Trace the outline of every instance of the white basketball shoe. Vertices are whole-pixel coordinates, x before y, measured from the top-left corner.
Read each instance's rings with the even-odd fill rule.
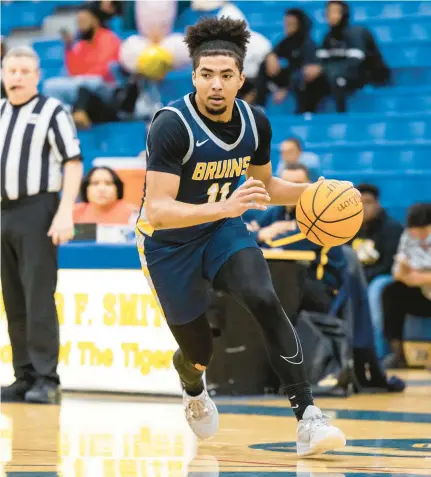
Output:
[[[346,441],[345,436],[341,430],[327,423],[330,416],[323,415],[320,409],[310,404],[304,412],[302,420],[298,423],[297,432],[297,456],[307,456],[324,453],[328,451],[339,449],[346,445]]]
[[[185,416],[188,423],[192,430],[198,438],[205,440],[210,438],[216,434],[219,424],[218,410],[214,402],[210,397],[206,389],[205,388],[199,396],[189,396],[184,389],[183,394],[183,402],[185,409]]]

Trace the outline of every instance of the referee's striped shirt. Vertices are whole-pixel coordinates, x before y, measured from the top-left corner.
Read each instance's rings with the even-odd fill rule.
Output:
[[[81,160],[81,154],[75,126],[68,112],[58,100],[41,95],[37,95],[22,105],[15,106],[5,99],[0,100],[0,144],[1,166],[1,201],[19,199],[45,192],[59,192],[62,185],[62,167],[68,160]]]

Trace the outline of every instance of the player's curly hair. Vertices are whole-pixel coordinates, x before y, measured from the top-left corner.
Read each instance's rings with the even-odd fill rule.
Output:
[[[193,61],[193,68],[196,69],[202,56],[211,56],[222,55],[234,58],[241,73],[250,36],[246,22],[242,20],[235,20],[230,18],[222,17],[220,18],[207,18],[200,20],[195,26],[189,26],[184,40],[188,47],[190,55]]]

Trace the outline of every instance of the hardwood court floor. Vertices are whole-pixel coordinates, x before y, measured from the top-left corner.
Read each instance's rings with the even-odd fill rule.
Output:
[[[407,378],[410,385],[403,394],[361,395],[345,399],[320,399],[317,404],[333,417],[348,436],[348,446],[341,451],[317,459],[297,460],[295,452],[295,421],[283,400],[271,398],[225,399],[218,400],[220,415],[220,432],[210,441],[198,443],[189,430],[183,417],[181,401],[175,398],[170,399],[103,395],[65,394],[62,407],[18,404],[2,404],[0,419],[0,458],[3,468],[0,476],[27,477],[107,477],[128,476],[151,477],[282,476],[311,477],[315,475],[332,477],[361,476],[365,474],[406,476],[431,475],[431,373],[424,371],[399,373]]]

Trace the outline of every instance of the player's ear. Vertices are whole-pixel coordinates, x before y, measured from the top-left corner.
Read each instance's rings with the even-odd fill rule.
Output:
[[[192,82],[194,87],[196,87],[196,73],[193,69],[192,76]]]
[[[246,77],[244,72],[243,71],[240,75],[240,86],[239,90],[242,87],[245,81]]]

